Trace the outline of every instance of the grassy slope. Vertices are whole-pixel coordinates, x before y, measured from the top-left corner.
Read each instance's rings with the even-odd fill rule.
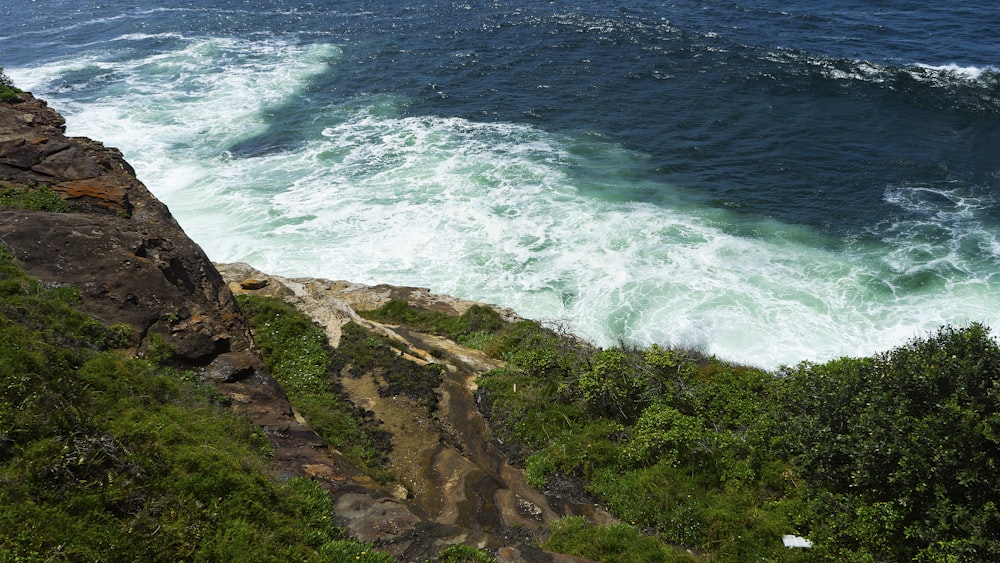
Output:
[[[333,525],[329,494],[314,482],[297,478],[281,484],[269,475],[269,445],[257,428],[230,412],[223,397],[189,373],[177,372],[144,360],[128,359],[113,350],[122,341],[123,327],[108,328],[74,309],[79,295],[71,288],[47,288],[19,272],[7,251],[0,246],[0,560],[252,560],[341,561],[346,557],[372,561],[392,560],[366,546],[343,538],[342,531]]]

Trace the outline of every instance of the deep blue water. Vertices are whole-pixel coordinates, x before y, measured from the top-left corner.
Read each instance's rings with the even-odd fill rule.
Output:
[[[70,133],[91,136],[122,149],[141,177],[216,261],[244,260],[276,273],[404,284],[512,306],[526,316],[560,320],[601,344],[621,339],[698,346],[725,357],[766,366],[880,351],[945,323],[981,322],[1000,327],[1000,302],[1000,12],[985,3],[708,1],[698,2],[522,2],[80,1],[37,0],[0,6],[0,63],[11,77],[67,115]]]

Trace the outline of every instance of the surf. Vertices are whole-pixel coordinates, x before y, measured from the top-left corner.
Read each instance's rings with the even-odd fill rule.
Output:
[[[722,30],[692,34],[685,22],[577,15],[563,11],[548,19],[521,13],[483,23],[521,22],[520,33],[551,29],[559,42],[571,36],[639,46],[636,52],[652,58],[619,79],[649,89],[602,102],[637,114],[619,123],[611,112],[562,118],[557,110],[589,112],[590,97],[566,101],[567,82],[591,80],[595,71],[589,41],[577,40],[569,52],[580,57],[572,76],[534,76],[560,60],[508,69],[512,76],[529,73],[497,112],[453,111],[491,99],[484,76],[504,69],[485,60],[486,44],[464,44],[445,63],[477,79],[470,86],[421,81],[438,67],[434,59],[395,82],[370,75],[361,87],[357,76],[378,68],[395,73],[421,45],[356,44],[322,30],[237,35],[218,31],[124,31],[112,20],[113,34],[76,52],[7,70],[20,86],[42,95],[67,116],[70,134],[88,136],[121,148],[141,177],[216,262],[244,261],[275,274],[430,287],[432,291],[511,306],[523,315],[564,326],[603,346],[624,340],[692,347],[728,359],[766,367],[882,351],[943,324],[979,321],[999,327],[997,203],[991,195],[990,170],[941,173],[932,161],[890,162],[893,180],[882,185],[865,176],[866,132],[891,138],[893,123],[842,126],[843,114],[803,114],[804,126],[782,110],[762,116],[727,105],[728,89],[685,110],[692,85],[678,83],[690,69],[665,64],[683,60],[712,76],[696,85],[764,85],[776,94],[767,103],[822,102],[827,110],[853,106],[877,93],[887,112],[918,112],[927,103],[953,106],[954,95],[975,100],[993,72],[984,67],[929,67],[741,45]],[[794,141],[832,131],[856,136],[833,157],[820,145]],[[908,99],[897,91],[901,75],[924,76]],[[948,131],[960,146],[978,129]],[[160,10],[130,14],[134,18],[174,17]],[[971,108],[977,115],[992,116],[989,103]],[[680,92],[668,105],[649,102]],[[927,144],[926,155],[938,153],[940,144]],[[798,175],[807,180],[770,186]],[[854,167],[862,172],[838,185]],[[863,194],[849,183],[864,182]]]

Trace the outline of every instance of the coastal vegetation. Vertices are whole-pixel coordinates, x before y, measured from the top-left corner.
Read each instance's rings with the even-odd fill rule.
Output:
[[[532,321],[506,322],[488,307],[474,307],[461,316],[449,316],[393,302],[368,316],[445,335],[506,362],[480,378],[479,399],[502,451],[525,468],[529,482],[552,493],[593,499],[611,510],[621,523],[603,528],[574,517],[559,522],[547,533],[543,548],[605,561],[882,560],[954,561],[988,560],[1000,557],[995,476],[1000,426],[1000,349],[985,326],[947,327],[878,356],[801,364],[770,373],[684,350],[625,344],[601,349]],[[232,555],[303,560],[389,560],[388,556],[347,538],[330,520],[330,496],[315,482],[298,478],[281,483],[268,474],[269,444],[260,431],[228,410],[228,399],[189,373],[156,362],[165,353],[132,360],[117,350],[130,340],[126,325],[106,326],[75,309],[80,294],[72,288],[45,286],[19,272],[6,250],[0,255],[0,555],[11,560],[117,558],[147,560],[224,559]],[[441,373],[401,360],[388,341],[348,324],[340,354],[331,353],[322,330],[281,300],[240,297],[266,363],[310,422],[362,467],[377,474],[388,445],[375,424],[336,392],[335,378],[378,366],[397,375],[392,391],[429,399]],[[786,549],[780,542],[784,533],[809,537],[812,549]],[[481,559],[485,555],[453,549],[444,560]]]
[[[323,329],[280,299],[245,295],[238,295],[237,299],[253,330],[255,341],[267,368],[281,384],[293,404],[324,439],[343,452],[356,464],[373,475],[385,479],[381,472],[389,445],[389,437],[360,409],[354,407],[335,384],[340,372],[332,362],[332,353]]]
[[[1000,348],[985,326],[946,327],[880,355],[797,365],[770,372],[679,349],[621,344],[601,349],[534,321],[506,322],[489,307],[475,307],[456,317],[393,302],[367,316],[444,335],[506,362],[479,378],[479,400],[500,450],[525,468],[528,481],[549,493],[600,502],[620,521],[602,528],[577,517],[558,521],[543,538],[543,548],[603,561],[903,561],[967,561],[1000,559],[1000,494],[993,485],[1000,434]],[[121,349],[129,343],[129,326],[104,324],[78,311],[79,293],[70,287],[46,286],[20,273],[8,251],[0,249],[0,558],[7,560],[78,559],[184,560],[241,558],[328,561],[390,561],[390,556],[347,538],[333,523],[330,495],[315,481],[296,478],[282,482],[269,474],[270,446],[261,431],[228,409],[229,400],[193,374],[167,365],[167,352],[129,359]],[[352,324],[346,325],[341,348],[331,351],[321,328],[280,300],[240,297],[266,363],[310,423],[366,470],[379,475],[388,442],[372,421],[337,392],[336,380],[358,370],[383,369],[387,392],[409,394],[431,408],[441,372],[402,360],[389,341]],[[484,552],[456,546],[440,555],[442,561],[489,561]],[[780,541],[785,533],[807,537],[814,547],[787,549]]]
[[[388,556],[350,539],[332,522],[332,500],[316,481],[298,478],[279,483],[269,472],[270,445],[259,429],[230,411],[227,399],[194,375],[143,359],[130,359],[118,349],[128,343],[128,326],[107,326],[78,311],[79,292],[67,287],[47,287],[21,273],[4,247],[0,247],[0,561],[80,560],[178,561],[187,560],[390,561]]]
[[[872,358],[843,358],[822,364],[804,363],[772,373],[684,350],[626,344],[600,349],[532,321],[504,322],[484,307],[457,318],[415,309],[397,301],[367,315],[434,331],[480,349],[507,363],[479,378],[480,398],[496,441],[511,458],[524,464],[529,483],[555,494],[589,496],[611,510],[622,522],[607,529],[569,518],[551,529],[545,548],[604,561],[747,560],[960,561],[1000,559],[999,492],[993,487],[1000,436],[1000,349],[985,326],[947,327]],[[787,549],[781,542],[786,533],[810,538],[812,549]]]
[[[69,206],[48,184],[36,184],[18,185],[6,182],[0,177],[0,209],[14,209],[55,212],[65,212],[69,210]]]
[[[18,99],[18,95],[22,91],[15,87],[12,81],[3,71],[3,67],[0,67],[0,100],[8,102],[14,101]]]

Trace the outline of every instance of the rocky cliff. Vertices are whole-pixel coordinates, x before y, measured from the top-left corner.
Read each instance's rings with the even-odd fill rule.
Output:
[[[204,366],[220,354],[245,351],[251,347],[249,332],[223,280],[199,247],[187,237],[165,206],[149,193],[117,150],[88,139],[64,136],[64,118],[28,94],[21,94],[22,102],[0,105],[0,179],[4,186],[29,190],[48,185],[69,203],[69,213],[4,211],[0,220],[0,237],[13,252],[26,272],[49,283],[70,285],[82,289],[86,311],[110,322],[124,322],[134,327],[140,349],[149,345],[151,336],[157,334],[173,345],[181,362]]]
[[[53,190],[69,205],[66,213],[0,209],[0,242],[10,250],[23,270],[47,284],[72,286],[82,290],[83,309],[109,324],[123,323],[132,327],[134,354],[144,355],[166,344],[178,366],[195,370],[231,398],[233,407],[264,429],[273,446],[276,473],[284,476],[305,475],[321,481],[335,496],[338,520],[357,538],[374,542],[403,560],[425,560],[446,544],[461,543],[489,549],[502,561],[572,561],[576,559],[547,553],[522,543],[504,531],[540,529],[566,514],[585,514],[601,520],[608,517],[591,506],[548,498],[526,485],[520,472],[503,461],[484,438],[485,424],[475,408],[471,394],[476,374],[494,365],[490,359],[433,336],[402,332],[361,319],[354,310],[377,307],[387,299],[403,299],[421,306],[460,313],[471,304],[413,288],[375,287],[313,279],[289,280],[258,272],[245,265],[221,265],[225,278],[171,216],[169,210],[148,191],[119,152],[90,139],[66,136],[63,117],[27,92],[12,102],[0,102],[0,190]],[[334,347],[342,324],[352,319],[396,339],[405,339],[413,350],[435,349],[435,356],[417,353],[412,361],[445,363],[449,374],[441,390],[440,417],[431,424],[403,406],[378,399],[361,378],[348,392],[354,402],[371,410],[393,435],[392,469],[410,492],[377,487],[313,432],[306,421],[296,415],[281,388],[265,369],[254,349],[253,337],[233,297],[233,290],[276,295],[294,303],[324,326]]]

